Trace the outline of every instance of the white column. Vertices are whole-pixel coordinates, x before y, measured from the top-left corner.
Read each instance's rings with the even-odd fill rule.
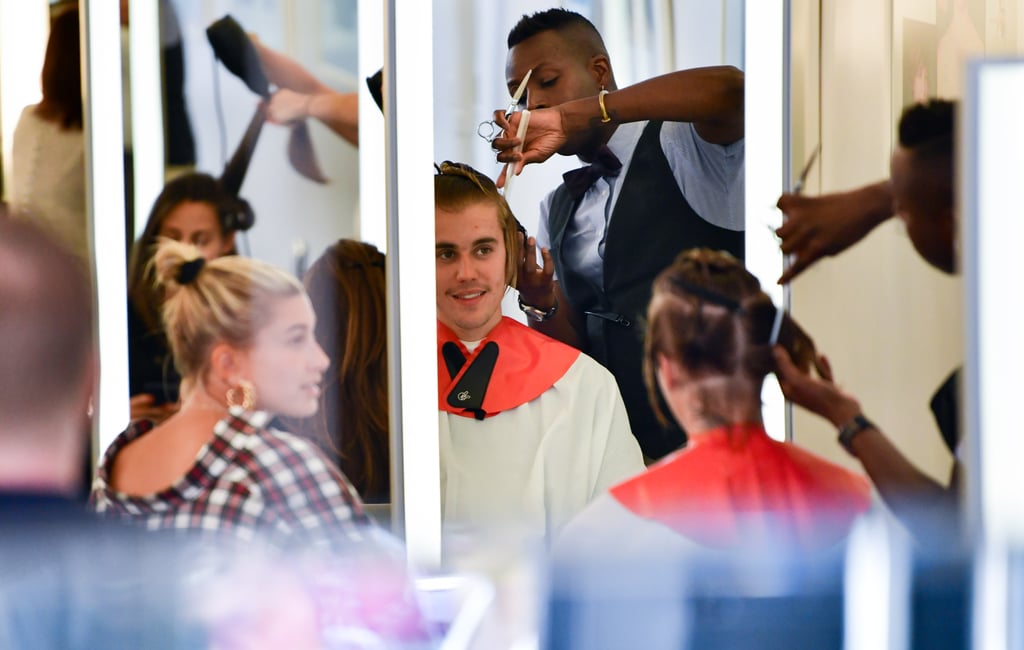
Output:
[[[429,242],[434,238],[432,2],[420,0],[387,0],[385,7],[385,100],[386,180],[388,243],[389,347],[393,468],[394,529],[404,531],[409,560],[422,567],[439,565],[441,521],[436,369],[436,316],[434,254]]]
[[[100,380],[94,424],[101,454],[129,420],[128,395],[126,268],[124,250],[125,232],[121,63],[119,4],[105,0],[81,0],[82,80],[86,153],[87,206],[92,231],[94,274],[97,298],[97,332],[100,360]]]
[[[745,193],[746,219],[745,250],[746,266],[760,281],[763,288],[772,298],[776,305],[783,305],[786,300],[783,289],[775,283],[783,268],[782,255],[773,232],[781,223],[782,216],[775,203],[786,186],[784,174],[787,169],[788,138],[787,48],[788,3],[783,0],[758,0],[746,3],[745,102],[747,109],[745,117]],[[788,429],[785,402],[776,381],[767,381],[762,394],[764,419],[767,431],[775,439],[793,439]]]

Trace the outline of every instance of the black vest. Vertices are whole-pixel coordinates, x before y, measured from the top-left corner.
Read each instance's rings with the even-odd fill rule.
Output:
[[[563,185],[555,191],[549,213],[551,251],[560,285],[572,308],[586,325],[587,353],[611,371],[615,377],[626,406],[632,430],[646,457],[659,458],[686,444],[686,434],[675,424],[666,430],[657,420],[649,403],[642,373],[644,318],[654,278],[683,250],[698,247],[726,250],[742,261],[744,252],[744,233],[721,228],[704,220],[693,210],[680,190],[660,144],[661,122],[652,121],[646,127],[638,143],[622,185],[607,231],[604,260],[604,287],[597,287],[576,270],[565,266],[562,248],[564,237],[578,206]],[[671,418],[665,406],[662,411]]]

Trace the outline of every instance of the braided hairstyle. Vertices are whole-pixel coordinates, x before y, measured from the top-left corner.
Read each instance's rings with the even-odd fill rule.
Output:
[[[776,369],[770,339],[778,310],[769,296],[762,291],[758,280],[727,252],[704,249],[692,249],[680,253],[672,264],[660,273],[654,282],[645,343],[644,376],[652,406],[662,423],[668,420],[659,403],[656,378],[657,358],[663,356],[677,362],[695,379],[726,376],[740,376],[759,385],[767,375]],[[819,366],[813,341],[788,314],[783,314],[776,342],[787,349],[795,364],[806,372],[813,364],[821,375],[827,372]]]

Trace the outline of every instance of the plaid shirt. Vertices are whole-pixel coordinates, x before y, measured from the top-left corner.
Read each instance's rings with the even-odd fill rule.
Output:
[[[127,445],[152,430],[153,424],[144,420],[135,422],[115,440],[105,453],[94,480],[90,503],[103,518],[128,519],[149,529],[187,529],[215,534],[228,533],[242,539],[251,539],[257,534],[266,535],[274,542],[302,542],[333,546],[363,539],[361,527],[369,521],[353,488],[313,444],[294,435],[267,427],[268,413],[234,409],[214,426],[212,439],[200,449],[193,467],[172,485],[156,493],[136,497],[110,487],[110,472],[117,454]]]

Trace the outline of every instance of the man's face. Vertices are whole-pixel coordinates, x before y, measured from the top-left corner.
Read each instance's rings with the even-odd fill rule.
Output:
[[[556,106],[569,101],[597,95],[601,88],[597,75],[589,66],[585,56],[574,50],[572,40],[564,37],[557,32],[549,30],[537,34],[512,47],[508,52],[506,66],[506,80],[510,95],[514,94],[519,84],[529,70],[533,71],[521,101],[525,102],[525,107],[531,110]],[[575,154],[579,149],[579,142],[568,142],[559,153],[566,155]]]
[[[507,254],[499,222],[497,205],[481,200],[455,213],[437,208],[435,214],[436,289],[438,319],[464,341],[477,341],[485,337],[501,320],[501,302],[506,286],[505,275]]]
[[[952,182],[943,175],[923,167],[922,163],[915,160],[911,152],[898,146],[892,155],[890,175],[893,199],[893,211],[903,222],[916,251],[931,265],[947,273],[956,273],[953,207],[949,198],[951,194],[948,188],[939,187],[938,184]]]

